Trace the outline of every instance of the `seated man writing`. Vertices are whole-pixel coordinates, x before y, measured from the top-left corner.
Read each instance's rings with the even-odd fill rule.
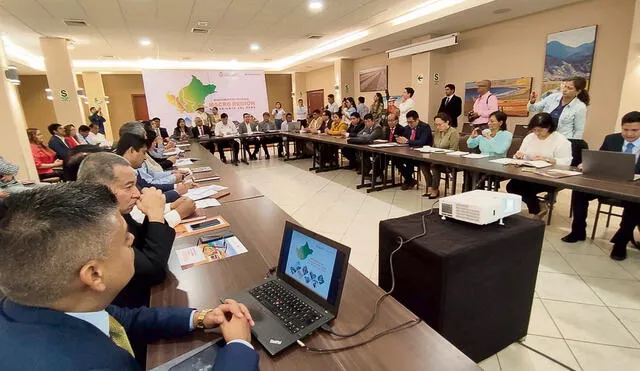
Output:
[[[258,356],[250,343],[250,327],[253,321],[246,307],[230,300],[214,309],[195,310],[190,308],[147,308],[127,309],[109,305],[134,274],[133,236],[127,232],[127,226],[119,210],[116,198],[106,186],[84,183],[64,183],[22,192],[6,199],[0,213],[0,286],[5,296],[0,303],[0,370],[140,370],[131,344],[183,337],[196,329],[220,327],[227,344],[218,351],[214,370],[258,370]]]

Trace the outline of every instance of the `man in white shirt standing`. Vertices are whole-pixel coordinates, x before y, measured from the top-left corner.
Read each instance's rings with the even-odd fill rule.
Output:
[[[468,113],[468,119],[472,126],[481,130],[488,128],[488,123],[490,115],[499,109],[498,98],[490,92],[491,84],[491,80],[480,80],[476,85],[478,96],[475,101],[473,107],[473,111]]]
[[[406,87],[402,94],[402,98],[397,106],[400,110],[399,119],[399,124],[404,127],[407,126],[407,122],[406,115],[409,111],[414,110],[415,104],[413,97],[414,93],[415,93],[414,89],[410,87]]]
[[[328,103],[326,107],[325,106],[325,110],[328,110],[333,113],[337,113],[339,110],[340,109],[338,104],[335,102],[335,98],[334,94],[330,94],[327,96],[328,102]]]
[[[199,117],[202,121],[204,125],[211,127],[211,123],[209,117],[209,116],[205,111],[204,105],[200,105],[196,110],[193,117],[192,121],[195,125],[196,118],[198,118]]]
[[[306,127],[307,125],[308,110],[306,106],[304,106],[304,104],[303,99],[298,99],[298,106],[296,106],[296,120],[300,123],[301,127]]]
[[[357,112],[363,117],[367,114],[369,113],[369,109],[365,104],[365,98],[361,96],[359,97],[358,98],[358,104],[356,108]]]

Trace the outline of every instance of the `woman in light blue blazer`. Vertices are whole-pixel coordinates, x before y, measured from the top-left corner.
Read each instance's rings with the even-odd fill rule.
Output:
[[[557,131],[569,139],[582,139],[584,131],[586,120],[587,107],[590,102],[590,97],[586,88],[586,80],[581,77],[575,77],[564,82],[560,91],[562,92],[551,94],[536,104],[537,94],[534,92],[531,93],[530,101],[527,106],[529,112],[542,112],[549,113],[557,126]]]
[[[512,133],[507,130],[507,115],[501,111],[496,111],[490,114],[488,124],[488,129],[484,129],[481,133],[479,129],[475,129],[467,140],[467,146],[470,148],[474,148],[479,147],[482,154],[493,156],[505,157],[511,145],[512,139]]]

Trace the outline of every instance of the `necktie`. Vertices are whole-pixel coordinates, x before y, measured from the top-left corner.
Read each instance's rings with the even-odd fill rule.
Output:
[[[414,129],[412,129],[412,134],[411,132],[410,140],[415,140],[416,130]]]
[[[635,146],[633,143],[628,143],[625,148],[624,153],[627,153],[632,154]]]
[[[447,97],[446,100],[445,105],[449,105],[448,104],[450,100],[450,97]]]
[[[395,128],[394,128],[390,130],[389,141],[389,142],[393,142],[394,136],[394,134]]]
[[[116,345],[125,350],[133,356],[134,355],[132,348],[125,330],[121,324],[113,317],[109,314],[109,334],[111,339]]]

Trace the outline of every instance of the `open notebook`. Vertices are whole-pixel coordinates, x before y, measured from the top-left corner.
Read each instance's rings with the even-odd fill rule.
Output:
[[[499,163],[499,164],[508,165],[527,166],[537,168],[543,168],[548,167],[553,165],[549,162],[538,160],[534,161],[530,161],[510,158],[501,158],[499,159],[490,160],[490,162]]]

